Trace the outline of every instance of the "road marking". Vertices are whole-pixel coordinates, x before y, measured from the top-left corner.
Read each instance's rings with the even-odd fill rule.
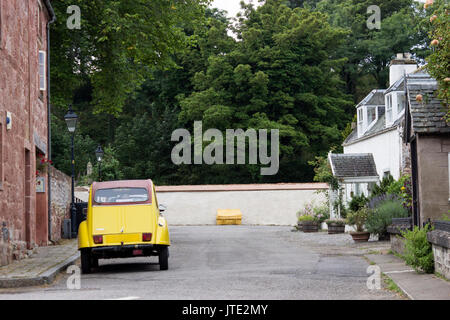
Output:
[[[414,272],[414,270],[404,270],[400,271],[395,271],[383,272],[386,274],[392,274],[401,273]]]
[[[140,297],[134,296],[127,296],[129,297],[125,297],[110,299],[105,299],[108,300],[135,300],[140,299]]]

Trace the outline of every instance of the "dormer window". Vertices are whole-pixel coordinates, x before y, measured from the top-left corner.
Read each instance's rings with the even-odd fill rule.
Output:
[[[363,115],[364,115],[362,106],[361,108],[359,108],[357,112],[358,130],[358,134],[360,137],[363,133],[363,127],[364,119]]]
[[[389,125],[393,120],[392,100],[392,96],[393,95],[389,94],[386,99],[386,125]]]
[[[377,108],[375,107],[367,107],[367,126],[370,126],[376,119],[377,118],[376,111]]]
[[[405,97],[404,93],[399,93],[397,96],[397,114],[401,114],[401,113],[405,108]]]

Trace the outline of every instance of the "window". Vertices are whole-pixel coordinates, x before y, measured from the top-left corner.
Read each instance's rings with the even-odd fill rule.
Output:
[[[403,93],[399,93],[397,97],[397,113],[399,114],[404,110],[405,106],[405,95]]]
[[[392,121],[392,95],[389,94],[387,97],[386,108],[386,124],[390,124]]]
[[[363,123],[364,119],[363,114],[363,109],[362,107],[358,109],[357,122],[358,120],[358,135],[362,135],[363,133]]]
[[[100,204],[104,203],[113,204],[127,203],[146,202],[149,200],[149,192],[144,188],[112,188],[108,189],[100,189],[95,192],[95,202]]]
[[[39,51],[39,87],[41,91],[45,91],[46,89],[46,52],[44,51]]]
[[[370,125],[372,122],[376,120],[376,107],[368,107],[367,110],[367,125]]]
[[[38,39],[42,42],[43,35],[42,18],[42,5],[40,0],[38,3],[37,19],[37,23]]]

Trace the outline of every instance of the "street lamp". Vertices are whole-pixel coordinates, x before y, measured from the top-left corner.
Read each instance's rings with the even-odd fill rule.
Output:
[[[71,154],[72,176],[72,198],[70,210],[71,214],[71,232],[72,238],[75,238],[77,233],[76,228],[76,209],[75,204],[74,187],[75,171],[74,148],[74,135],[76,128],[78,117],[72,110],[72,106],[70,104],[68,112],[64,117],[66,123],[68,128],[68,130],[71,134]]]
[[[98,178],[99,176],[99,181],[101,181],[101,163],[104,153],[104,152],[99,144],[95,152],[96,156],[99,166],[99,173]]]

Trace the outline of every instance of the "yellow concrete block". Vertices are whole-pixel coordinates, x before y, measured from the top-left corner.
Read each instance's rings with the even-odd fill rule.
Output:
[[[240,210],[241,209],[218,209],[216,219],[217,225],[240,225],[242,221],[242,214]]]

